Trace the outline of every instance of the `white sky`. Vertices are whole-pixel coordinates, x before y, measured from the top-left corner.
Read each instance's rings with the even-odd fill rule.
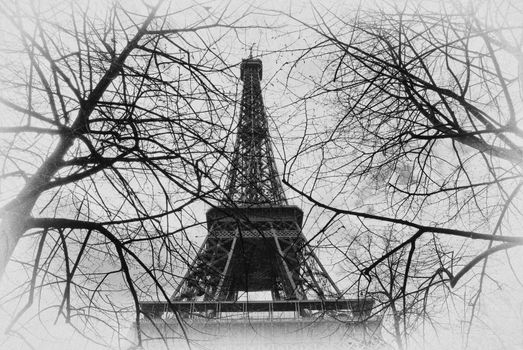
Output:
[[[506,265],[506,259],[496,257],[489,271],[499,284],[488,281],[482,304],[482,314],[473,331],[471,348],[493,349],[501,342],[507,345],[506,349],[523,349],[523,288],[513,277]],[[275,121],[287,120],[283,113],[289,113],[289,109],[280,108],[290,100],[281,94],[281,90],[286,71],[280,69],[282,60],[289,59],[273,52],[274,48],[285,46],[289,41],[301,47],[308,42],[308,38],[296,37],[297,33],[287,34],[289,26],[279,30],[267,32],[261,29],[238,31],[238,37],[230,38],[233,50],[229,59],[236,62],[247,55],[251,43],[257,43],[253,51],[255,55],[263,55],[268,51],[272,53],[264,58],[264,97],[266,106]],[[56,326],[51,324],[54,319],[50,316],[41,320],[34,320],[28,324],[33,327],[30,332],[34,338],[29,341],[40,349],[97,349],[96,345],[88,342],[60,320]],[[253,1],[249,3],[243,1],[235,0],[230,2],[229,9],[240,11],[250,5],[264,9],[287,12],[304,19],[313,18],[308,1]],[[440,336],[432,334],[429,343],[434,343],[434,349],[449,348],[461,342],[460,329],[447,330],[443,327],[438,330]],[[203,1],[191,10],[178,17],[181,28],[184,20],[190,22],[209,7],[212,9],[224,6],[224,1]],[[312,1],[316,6],[332,9],[341,13],[357,6],[357,1],[336,1]],[[253,21],[259,24],[294,26],[280,16],[269,17],[253,15]],[[274,123],[272,132],[277,147],[276,154],[284,151],[276,135],[281,132],[283,140],[293,139],[294,135],[288,130],[289,126],[284,123],[283,128],[276,130]],[[17,337],[11,337],[4,343],[0,336],[0,348],[13,349],[25,349],[29,346]],[[0,329],[4,329],[9,319],[0,307]],[[364,2],[359,3],[370,8],[383,5],[380,1]],[[193,5],[192,1],[174,2],[174,6],[189,7]],[[93,1],[99,11],[103,11],[106,1]],[[514,267],[521,270],[523,259],[513,260]],[[449,315],[452,324],[458,324],[453,312]],[[284,146],[285,152],[292,152],[295,146]],[[301,69],[313,71],[316,67],[310,66]],[[18,247],[18,251],[23,251],[28,248],[23,246]],[[296,84],[291,88],[300,89],[300,85]],[[522,256],[522,248],[517,248]],[[101,335],[109,339],[111,335]],[[114,337],[113,344],[118,345]],[[280,171],[283,164],[279,163]],[[239,40],[244,43],[238,45]]]

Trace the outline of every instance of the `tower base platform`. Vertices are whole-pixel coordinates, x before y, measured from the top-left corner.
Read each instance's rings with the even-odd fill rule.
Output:
[[[317,350],[338,349],[382,349],[379,321],[360,314],[333,310],[328,303],[323,310],[313,309],[314,303],[296,302],[286,302],[275,303],[236,303],[238,308],[233,310],[229,303],[191,303],[184,303],[171,308],[176,308],[177,312],[150,313],[140,321],[140,331],[143,346],[146,350],[169,349],[210,349],[223,350],[247,349],[260,350],[265,349],[300,350],[313,349]],[[270,310],[264,310],[268,304]],[[152,310],[154,305],[150,304]]]

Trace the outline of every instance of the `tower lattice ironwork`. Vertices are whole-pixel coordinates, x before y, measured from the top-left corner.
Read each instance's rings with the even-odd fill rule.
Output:
[[[200,252],[174,295],[174,300],[237,300],[240,292],[271,291],[273,300],[292,300],[321,299],[340,296],[340,292],[314,253],[309,247],[301,230],[303,213],[297,206],[288,205],[278,174],[273,154],[267,116],[265,111],[260,83],[262,76],[262,63],[260,59],[249,58],[241,62],[241,78],[243,85],[240,114],[234,151],[229,171],[223,205],[209,210],[207,214],[208,235]]]
[[[241,65],[241,79],[243,83],[239,123],[233,157],[231,163],[226,190],[226,200],[231,202],[232,206],[259,206],[276,205],[280,206],[287,205],[287,201],[285,197],[275,164],[271,143],[267,118],[262,97],[260,82],[262,78],[262,62],[258,59],[245,59]]]
[[[220,308],[227,311],[236,310],[233,306],[243,304],[237,300],[245,292],[266,291],[271,297],[266,304],[256,304],[260,310],[269,307],[269,311],[299,309],[299,315],[305,310],[315,309],[330,310],[350,309],[353,313],[368,314],[373,300],[342,300],[342,294],[308,243],[302,231],[303,213],[297,206],[289,205],[280,182],[273,153],[266,112],[264,106],[260,82],[262,78],[262,61],[251,57],[241,62],[241,79],[243,83],[241,106],[234,152],[228,172],[227,184],[221,205],[207,211],[207,236],[192,264],[168,303],[141,303],[142,311],[149,314],[160,314],[174,307],[177,311],[189,312]]]

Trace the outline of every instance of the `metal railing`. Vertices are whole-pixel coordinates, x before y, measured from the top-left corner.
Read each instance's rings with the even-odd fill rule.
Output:
[[[184,301],[162,302],[140,302],[141,312],[148,318],[167,318],[174,317],[174,311],[185,318],[220,319],[265,319],[269,320],[315,318],[328,316],[345,321],[361,321],[369,318],[375,301],[371,299],[341,299],[337,300],[298,300],[262,301]]]

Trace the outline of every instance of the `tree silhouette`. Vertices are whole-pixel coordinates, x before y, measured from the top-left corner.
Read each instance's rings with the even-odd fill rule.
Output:
[[[300,35],[308,39],[298,58],[288,62],[292,67],[287,81],[303,81],[311,88],[294,101],[308,118],[299,150],[287,160],[284,184],[334,219],[322,229],[327,236],[350,217],[352,224],[361,227],[355,235],[377,236],[373,241],[382,239],[383,225],[394,227],[393,246],[374,247],[371,260],[358,259],[361,275],[389,286],[399,283],[403,299],[407,292],[437,280],[446,281],[453,287],[476,266],[480,264],[477,292],[472,298],[472,316],[482,289],[489,257],[493,254],[505,251],[508,258],[505,264],[511,266],[510,254],[518,254],[523,238],[518,231],[522,216],[520,208],[523,155],[523,134],[521,127],[523,49],[521,20],[523,12],[515,2],[493,2],[464,8],[457,4],[442,3],[439,7],[408,2],[401,8],[386,6],[381,10],[367,10],[363,5],[355,15],[346,16],[341,12],[318,7],[315,11],[316,22],[312,23],[289,15],[303,29]],[[433,253],[432,258],[440,259],[425,276],[424,285],[412,270],[427,256],[426,241],[434,240],[443,247],[440,254]],[[400,254],[403,258],[398,281],[392,282],[386,268]],[[303,174],[299,182],[294,174],[299,170]],[[381,223],[381,228],[372,227]]]
[[[221,177],[228,160],[226,146],[231,134],[231,87],[235,87],[235,75],[224,61],[224,36],[242,27],[240,22],[248,13],[236,10],[233,17],[227,7],[212,9],[195,5],[180,9],[170,2],[114,4],[101,8],[87,3],[7,1],[0,5],[3,30],[1,74],[3,121],[1,128],[2,198],[0,237],[0,277],[11,265],[7,286],[14,286],[3,298],[3,305],[22,303],[13,309],[13,319],[7,331],[17,332],[34,309],[55,313],[80,330],[98,323],[117,329],[120,317],[130,310],[138,323],[140,318],[138,299],[146,294],[168,298],[166,290],[175,282],[193,248],[183,243],[191,229],[202,225],[187,208],[196,201],[210,202],[219,194]],[[13,255],[15,248],[21,245],[29,250]],[[126,309],[129,299],[134,309]],[[93,335],[95,341],[105,341]]]

